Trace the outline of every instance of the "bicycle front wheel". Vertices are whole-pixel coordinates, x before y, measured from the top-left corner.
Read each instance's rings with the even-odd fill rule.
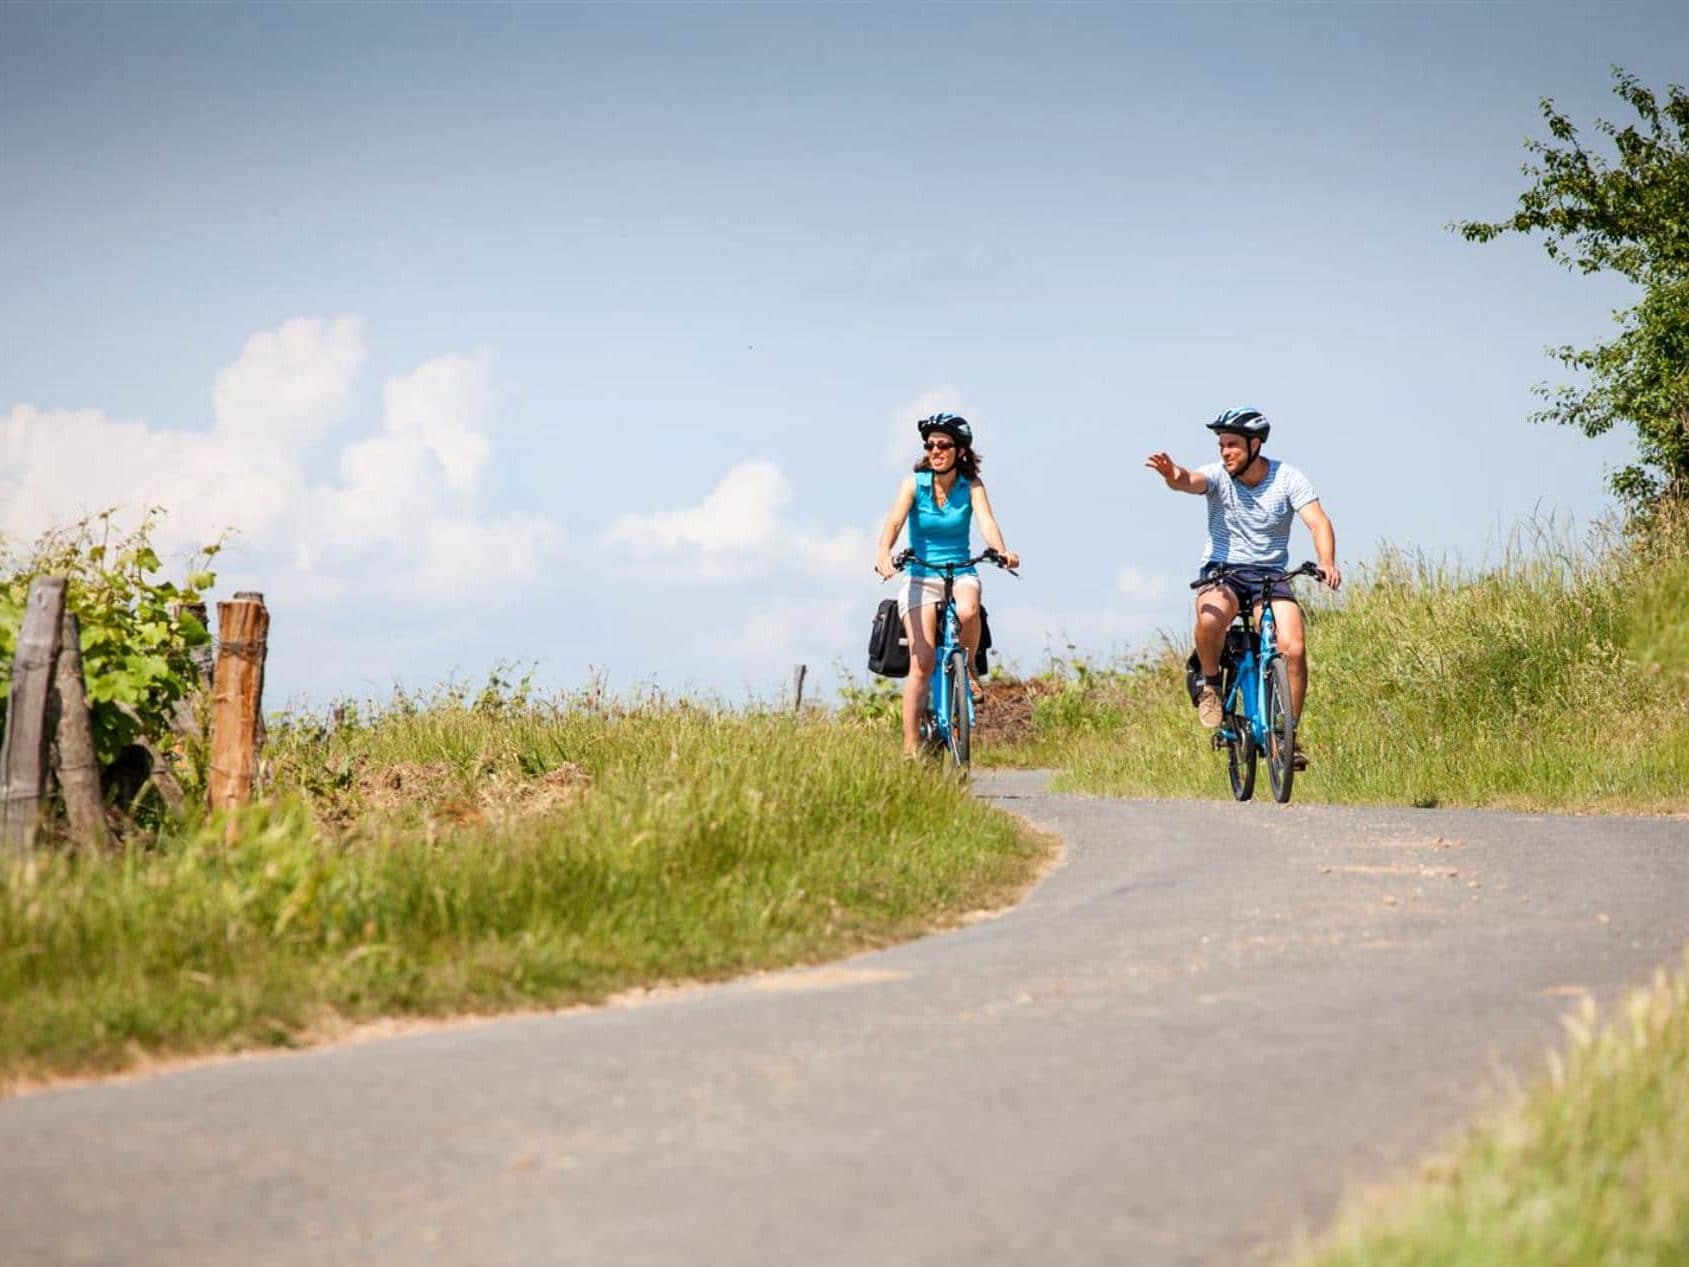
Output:
[[[955,763],[960,768],[967,768],[970,760],[971,730],[970,686],[965,649],[958,649],[949,656],[947,666],[949,678],[950,744]]]
[[[1290,800],[1293,785],[1296,720],[1292,710],[1288,663],[1281,657],[1274,657],[1266,685],[1265,707],[1267,724],[1266,753],[1270,783],[1276,802],[1286,803]]]

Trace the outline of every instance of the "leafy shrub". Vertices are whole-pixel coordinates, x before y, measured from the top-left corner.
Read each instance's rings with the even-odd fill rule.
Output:
[[[0,720],[7,706],[13,662],[32,579],[53,574],[67,579],[67,608],[78,617],[96,753],[102,764],[110,764],[124,747],[142,736],[161,743],[170,733],[175,708],[199,682],[193,653],[211,642],[205,623],[188,611],[216,581],[209,567],[220,546],[215,543],[198,552],[181,584],[159,578],[164,566],[151,543],[159,512],[149,512],[134,530],[121,536],[109,511],[68,528],[50,530],[21,558],[0,542]]]
[[[873,727],[895,729],[901,726],[903,681],[869,675],[859,680],[840,665],[840,684],[837,689],[839,701],[837,715],[841,721]]]

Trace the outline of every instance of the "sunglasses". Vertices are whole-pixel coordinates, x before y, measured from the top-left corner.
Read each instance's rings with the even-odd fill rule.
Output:
[[[946,451],[954,449],[956,446],[952,443],[948,441],[933,441],[929,440],[924,443],[923,447],[927,452],[938,451]]]

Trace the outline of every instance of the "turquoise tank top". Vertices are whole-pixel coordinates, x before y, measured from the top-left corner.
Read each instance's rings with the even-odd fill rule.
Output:
[[[934,489],[934,475],[930,470],[916,473],[915,499],[908,521],[910,547],[921,557],[936,563],[960,562],[970,557],[971,505],[971,483],[960,474],[951,489],[945,507],[938,507]],[[939,575],[933,571],[912,563],[909,568],[911,576]],[[956,575],[978,575],[976,566],[957,570]]]

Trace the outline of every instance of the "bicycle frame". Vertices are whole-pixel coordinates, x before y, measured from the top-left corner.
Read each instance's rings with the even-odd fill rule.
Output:
[[[1233,670],[1233,678],[1225,694],[1224,707],[1227,716],[1239,715],[1248,723],[1251,739],[1258,751],[1265,748],[1270,721],[1267,715],[1267,684],[1274,661],[1281,657],[1276,645],[1276,622],[1273,611],[1272,586],[1300,575],[1322,575],[1314,564],[1306,563],[1297,569],[1259,576],[1259,596],[1241,604],[1237,619],[1244,633],[1244,649]],[[1221,743],[1232,743],[1241,737],[1228,724],[1223,724],[1216,736]],[[1192,583],[1193,588],[1222,583],[1226,570],[1222,568],[1212,576]],[[1259,649],[1251,637],[1255,605],[1261,606]]]
[[[894,562],[901,571],[911,561],[942,577],[944,586],[935,631],[934,665],[929,684],[927,723],[932,729],[925,737],[941,745],[957,757],[959,763],[966,764],[966,758],[957,752],[951,721],[954,690],[960,688],[969,732],[975,720],[975,709],[970,685],[973,673],[972,656],[963,654],[964,669],[960,682],[953,685],[946,668],[955,652],[966,650],[961,638],[961,626],[954,599],[954,581],[958,572],[986,561],[1004,566],[996,550],[989,550],[978,556],[958,563],[935,563],[922,559],[906,548]]]
[[[940,607],[938,625],[935,635],[934,669],[929,682],[929,703],[936,733],[947,748],[954,748],[951,720],[951,694],[953,689],[950,676],[944,669],[953,653],[963,647],[960,632],[960,622],[954,601],[954,565],[945,565],[944,594]],[[972,692],[968,687],[972,674],[972,664],[966,662],[962,687],[970,728],[975,719]]]
[[[1258,653],[1255,640],[1250,638],[1253,616],[1250,603],[1243,605],[1239,612],[1244,638],[1244,650],[1236,665],[1230,691],[1225,700],[1225,714],[1241,716],[1249,726],[1253,742],[1259,750],[1265,747],[1267,730],[1265,686],[1273,661],[1279,657],[1276,645],[1276,623],[1270,600],[1263,605],[1260,624]],[[1240,738],[1224,724],[1219,733],[1226,742]]]
[[[1289,667],[1278,647],[1273,590],[1297,576],[1324,576],[1316,564],[1305,563],[1293,571],[1265,572],[1219,564],[1205,570],[1191,586],[1200,591],[1224,585],[1240,597],[1237,622],[1225,628],[1220,660],[1223,670],[1220,726],[1212,732],[1213,747],[1228,753],[1228,770],[1233,796],[1241,802],[1253,797],[1258,757],[1265,755],[1274,799],[1283,804],[1290,799],[1295,778],[1297,719],[1293,711]],[[1258,609],[1259,635],[1252,627]]]

